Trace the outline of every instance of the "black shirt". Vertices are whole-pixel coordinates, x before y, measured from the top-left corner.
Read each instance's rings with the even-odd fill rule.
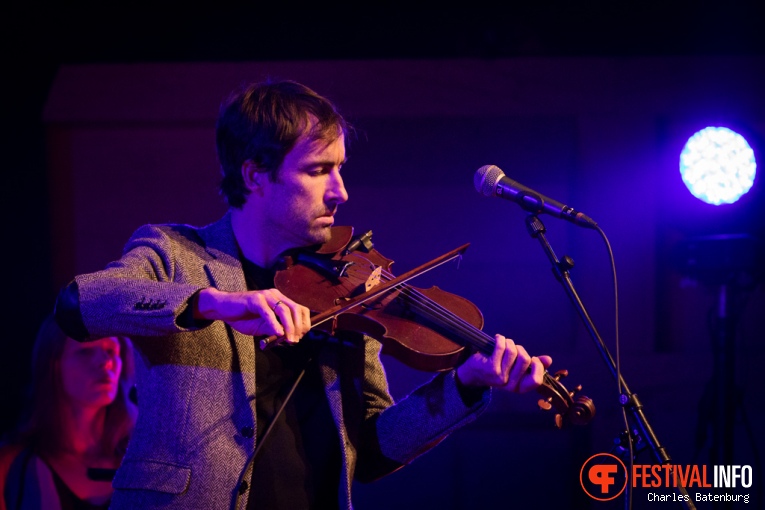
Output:
[[[337,508],[339,504],[340,477],[342,464],[339,438],[325,393],[323,384],[315,359],[322,344],[316,335],[310,333],[295,346],[276,347],[263,351],[256,348],[256,404],[258,445],[296,379],[305,368],[306,372],[262,446],[254,462],[248,508],[267,509],[284,509]],[[273,288],[274,273],[243,259],[243,266],[248,290]]]
[[[69,487],[52,467],[49,466],[60,502],[61,506],[61,510],[107,510],[110,504],[109,500],[101,504],[90,503],[89,501],[80,499]]]

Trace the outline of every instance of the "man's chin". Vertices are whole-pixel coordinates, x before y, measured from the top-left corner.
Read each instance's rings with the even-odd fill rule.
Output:
[[[323,244],[327,242],[331,239],[331,225],[325,225],[327,226],[316,227],[312,228],[308,234],[308,236],[311,240],[311,244]]]

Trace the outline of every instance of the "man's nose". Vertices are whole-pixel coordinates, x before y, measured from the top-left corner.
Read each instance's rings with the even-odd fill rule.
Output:
[[[327,192],[327,198],[336,204],[340,204],[346,202],[348,199],[348,194],[341,175],[338,169],[334,169],[330,174]]]

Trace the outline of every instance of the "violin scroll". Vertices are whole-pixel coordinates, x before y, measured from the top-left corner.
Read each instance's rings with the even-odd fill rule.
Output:
[[[588,396],[574,396],[582,389],[581,384],[572,391],[568,391],[563,385],[560,380],[568,375],[568,371],[564,369],[558,371],[552,376],[546,371],[542,385],[536,390],[544,397],[537,402],[541,410],[548,411],[554,408],[557,412],[555,419],[556,427],[560,429],[570,424],[577,425],[586,425],[595,416],[595,409],[594,402]]]

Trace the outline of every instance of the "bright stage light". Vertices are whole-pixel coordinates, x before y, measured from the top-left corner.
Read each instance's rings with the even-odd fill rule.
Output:
[[[680,170],[683,181],[693,195],[705,202],[716,205],[733,203],[752,187],[756,171],[756,165],[753,150],[742,136],[727,128],[721,127],[708,127],[692,135],[680,154]]]

